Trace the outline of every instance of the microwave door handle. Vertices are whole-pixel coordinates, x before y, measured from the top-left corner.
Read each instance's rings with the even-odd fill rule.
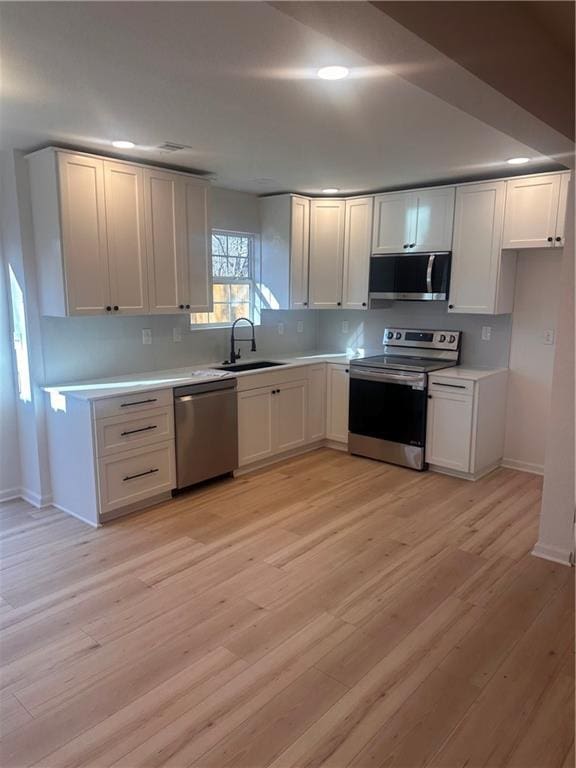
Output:
[[[432,283],[432,277],[434,265],[436,254],[432,254],[429,256],[426,275],[427,290],[428,294],[433,292]]]

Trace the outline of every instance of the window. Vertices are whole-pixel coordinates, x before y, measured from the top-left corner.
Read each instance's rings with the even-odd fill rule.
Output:
[[[256,293],[256,273],[258,264],[256,236],[252,234],[218,230],[214,230],[212,234],[213,305],[213,312],[191,313],[191,324],[200,325],[224,326],[232,324],[238,317],[247,317],[253,321],[257,322]]]

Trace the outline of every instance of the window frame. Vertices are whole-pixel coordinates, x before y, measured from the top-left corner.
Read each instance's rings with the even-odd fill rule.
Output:
[[[211,233],[211,264],[212,312],[196,312],[190,314],[190,330],[215,329],[230,328],[233,322],[194,322],[194,315],[205,314],[209,315],[213,313],[215,304],[227,304],[232,307],[232,302],[214,302],[214,285],[248,285],[249,289],[249,319],[256,325],[260,325],[260,308],[257,300],[260,281],[261,262],[260,253],[260,238],[258,233],[235,230],[227,230],[220,228],[212,228]],[[212,252],[212,235],[224,235],[228,237],[240,237],[249,239],[249,251],[248,255],[249,273],[248,278],[238,278],[214,275],[214,258],[223,255]]]

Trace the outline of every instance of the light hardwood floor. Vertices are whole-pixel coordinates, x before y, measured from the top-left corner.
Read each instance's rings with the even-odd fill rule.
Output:
[[[431,473],[421,474],[324,449],[239,479],[213,484],[96,531],[54,509],[36,510],[21,501],[2,506],[1,648],[2,766],[70,767],[74,766],[243,768],[450,767],[566,768],[573,765],[573,570],[529,556],[536,534],[541,482],[537,477],[502,468],[475,484]]]

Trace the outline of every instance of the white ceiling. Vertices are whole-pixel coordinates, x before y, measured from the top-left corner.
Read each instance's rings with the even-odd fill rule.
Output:
[[[212,172],[219,186],[262,193],[291,190],[314,194],[331,185],[349,193],[507,172],[506,158],[523,155],[539,158],[530,168],[537,169],[550,161],[530,148],[369,61],[266,4],[262,3],[1,3],[0,48],[2,59],[2,147],[29,150],[55,142],[109,153],[113,139],[131,139],[140,146],[124,155]],[[340,62],[353,68],[353,78],[326,83],[312,76],[319,66]],[[166,140],[193,147],[170,155],[153,149]]]

